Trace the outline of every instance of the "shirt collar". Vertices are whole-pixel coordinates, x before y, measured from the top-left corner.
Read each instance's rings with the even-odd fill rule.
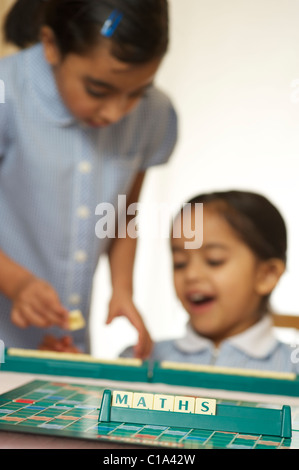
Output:
[[[194,353],[202,351],[205,349],[213,348],[213,344],[212,341],[200,335],[194,330],[189,321],[186,326],[186,332],[185,336],[174,341],[177,347],[177,348],[183,352],[188,353]]]
[[[253,358],[262,358],[267,356],[277,344],[278,341],[274,333],[272,319],[270,315],[265,315],[260,321],[241,333],[225,340],[220,346],[220,353],[223,346],[230,345]],[[203,337],[195,332],[188,322],[186,329],[186,336],[175,341],[176,347],[183,352],[191,354],[192,353],[200,352],[206,349],[214,349],[214,345],[212,341]]]
[[[60,126],[68,126],[73,124],[76,120],[64,104],[57,87],[56,82],[52,68],[46,60],[44,54],[43,46],[38,44],[25,51],[27,60],[26,65],[29,77],[29,81],[32,93],[37,103],[39,108],[49,120]]]

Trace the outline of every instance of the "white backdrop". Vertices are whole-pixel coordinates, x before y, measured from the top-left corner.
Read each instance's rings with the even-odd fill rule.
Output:
[[[167,166],[150,170],[140,201],[171,204],[178,207],[191,196],[204,191],[223,189],[247,189],[260,192],[269,197],[284,214],[289,233],[288,269],[272,298],[272,304],[280,313],[299,313],[298,287],[299,283],[299,227],[297,203],[299,194],[298,176],[299,162],[299,1],[293,0],[170,0],[171,16],[171,47],[157,78],[157,84],[171,96],[176,107],[180,121],[180,138],[171,161]],[[135,302],[142,313],[154,340],[181,335],[186,319],[174,295],[168,240],[164,237],[149,240],[144,237],[139,243],[135,272]],[[136,340],[136,333],[126,320],[121,318],[106,326],[107,303],[110,293],[109,276],[105,260],[101,264],[95,279],[91,325],[93,353],[100,357],[115,357],[126,346]],[[155,220],[142,221],[149,229]]]

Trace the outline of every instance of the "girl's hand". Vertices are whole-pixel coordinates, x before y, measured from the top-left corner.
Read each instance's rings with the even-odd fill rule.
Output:
[[[41,328],[46,328],[54,325],[59,326],[62,328],[68,328],[68,312],[61,304],[58,295],[51,285],[41,279],[31,276],[17,289],[12,299],[13,303],[11,317],[12,323],[21,328],[25,328],[29,326],[35,326]]]
[[[73,343],[73,340],[71,336],[64,336],[61,338],[55,338],[54,336],[50,335],[46,335],[43,339],[42,343],[40,344],[38,348],[39,350],[48,351],[62,352],[73,353],[81,353],[81,350],[76,347]]]
[[[141,316],[135,307],[133,303],[132,298],[128,293],[118,291],[113,293],[110,301],[109,308],[108,316],[105,324],[110,324],[114,318],[122,316],[126,317],[136,329],[138,333],[138,344],[134,347],[135,357],[142,359],[148,358],[151,352],[152,348],[152,341],[150,336],[143,321]]]

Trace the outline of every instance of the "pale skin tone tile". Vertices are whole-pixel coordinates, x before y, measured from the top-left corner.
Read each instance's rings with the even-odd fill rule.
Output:
[[[154,396],[153,394],[143,393],[134,393],[133,399],[132,408],[153,410],[153,407]]]
[[[212,399],[208,399],[196,398],[195,409],[195,413],[198,414],[202,414],[215,415],[216,413],[216,400]]]
[[[154,400],[154,405],[153,409],[155,410],[172,411],[173,411],[174,403],[174,396],[164,395],[155,395]]]
[[[133,392],[121,391],[113,391],[112,398],[112,406],[130,408],[132,407],[133,399]]]
[[[181,396],[177,396],[175,397],[174,406],[174,412],[190,413],[194,413],[195,405],[195,398],[191,397]]]

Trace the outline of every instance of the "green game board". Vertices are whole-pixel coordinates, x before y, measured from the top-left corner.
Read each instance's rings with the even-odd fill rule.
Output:
[[[99,408],[104,388],[89,385],[61,383],[50,381],[35,380],[23,386],[6,393],[0,396],[0,431],[12,431],[26,433],[44,434],[53,436],[77,438],[81,439],[111,441],[136,445],[188,449],[210,448],[251,449],[272,449],[296,447],[299,442],[299,428],[297,420],[297,409],[293,417],[293,435],[292,439],[275,438],[271,436],[245,435],[229,432],[215,432],[176,427],[145,425],[138,425],[130,423],[98,423]],[[259,404],[240,402],[232,402],[236,405],[251,406],[259,406]],[[226,399],[222,403],[229,403]],[[221,403],[220,399],[216,403]]]

